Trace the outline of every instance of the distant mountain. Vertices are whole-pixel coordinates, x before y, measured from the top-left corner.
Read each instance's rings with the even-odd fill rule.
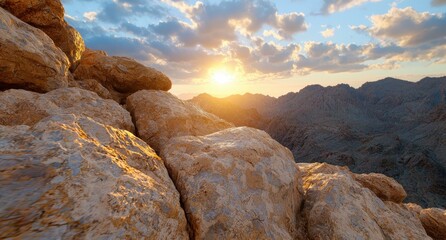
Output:
[[[416,202],[423,206],[446,207],[446,77],[439,78],[425,78],[415,83],[392,78],[367,83],[357,89],[344,84],[333,87],[324,87],[317,85],[309,86],[296,93],[289,93],[278,98],[249,94],[232,96],[220,99],[207,95],[201,95],[191,100],[210,112],[236,124],[260,128],[266,131],[275,139],[290,149],[298,162],[325,162],[338,165],[347,165],[352,171],[360,173],[371,172],[380,172],[398,180],[408,192],[407,202]]]

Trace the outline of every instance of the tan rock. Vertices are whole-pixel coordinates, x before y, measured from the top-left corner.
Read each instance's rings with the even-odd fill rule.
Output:
[[[89,117],[100,123],[112,126],[116,128],[123,129],[134,133],[134,126],[130,114],[123,108],[113,100],[105,100],[101,98],[95,93],[76,88],[62,88],[43,94],[36,93],[23,90],[11,90],[0,92],[0,125],[27,125],[32,126],[44,118],[56,114],[74,114],[78,116],[84,116]]]
[[[401,203],[407,196],[407,194],[403,187],[395,180],[382,174],[374,173],[368,174],[353,174],[354,179],[365,187],[369,189],[373,192],[380,198],[384,201],[392,201],[396,203]]]
[[[145,90],[131,95],[127,98],[126,105],[127,109],[133,116],[139,136],[158,152],[162,149],[171,138],[181,136],[198,136],[210,134],[228,128],[233,127],[233,125],[211,114],[205,112],[195,105],[181,100],[169,93],[163,91]]]
[[[297,215],[300,209],[301,197],[299,190],[299,171],[295,168],[293,157],[290,151],[272,139],[263,131],[245,127],[227,129],[207,136],[195,137],[191,136],[174,138],[162,151],[162,156],[173,180],[180,193],[185,212],[194,234],[194,239],[294,239],[297,235]]]
[[[39,92],[47,92],[59,88],[67,86],[67,80],[69,65],[69,61],[63,52],[55,46],[53,42],[46,34],[39,30],[30,26],[13,16],[0,7],[0,89],[21,88]]]
[[[420,213],[420,219],[423,225],[426,230],[427,234],[436,240],[442,240],[446,239],[446,210],[437,208],[431,208],[427,209],[423,209]]]
[[[391,202],[384,202],[380,199],[372,192],[354,180],[350,171],[346,168],[323,164],[316,163],[314,164],[297,164],[303,175],[303,185],[305,193],[305,199],[303,213],[307,221],[308,237],[311,239],[372,239],[376,240],[383,239],[430,239],[417,217],[403,205],[398,204]]]
[[[93,79],[87,79],[83,80],[77,81],[72,81],[68,83],[73,85],[69,87],[76,87],[90,91],[94,92],[104,99],[113,99],[113,97],[111,93],[97,81]]]
[[[187,224],[184,212],[180,206],[179,195],[174,186],[162,161],[148,145],[128,132],[100,124],[88,118],[71,115],[59,115],[43,120],[33,127],[23,126],[0,126],[0,172],[0,191],[3,195],[0,199],[0,238],[21,239],[188,239],[186,228]]]
[[[85,45],[83,40],[79,33],[75,29],[68,25],[64,19],[64,9],[62,3],[58,0],[0,0],[0,6],[7,10],[23,21],[31,25],[44,31],[66,55],[72,65],[76,65],[78,60],[80,60],[82,53],[85,49]]]
[[[140,90],[149,89],[168,91],[171,87],[171,82],[169,78],[162,73],[152,68],[144,66],[132,59],[123,57],[109,56],[103,51],[95,51],[87,49],[84,53],[78,66],[74,72],[75,78],[79,80],[88,79],[95,79],[98,81],[111,92],[114,92],[128,95]]]

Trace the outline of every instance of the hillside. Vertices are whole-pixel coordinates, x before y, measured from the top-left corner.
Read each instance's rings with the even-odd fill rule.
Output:
[[[390,78],[368,83],[356,89],[344,84],[333,87],[309,86],[296,93],[291,93],[268,101],[268,104],[258,104],[248,95],[218,99],[207,96],[206,102],[199,96],[191,100],[201,106],[206,110],[238,125],[249,125],[251,114],[244,120],[243,108],[248,112],[256,111],[263,113],[257,119],[263,120],[255,126],[268,132],[272,137],[292,151],[297,162],[322,162],[349,167],[352,171],[360,173],[378,172],[397,179],[408,192],[407,201],[415,202],[423,206],[446,207],[446,122],[444,117],[446,113],[446,77],[441,78],[425,78],[416,83]],[[222,108],[233,108],[232,114],[227,109],[224,115],[218,110]],[[237,121],[233,121],[229,116],[238,116]],[[231,102],[230,107],[225,104]]]

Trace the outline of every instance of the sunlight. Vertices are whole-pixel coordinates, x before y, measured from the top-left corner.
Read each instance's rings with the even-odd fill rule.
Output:
[[[219,69],[212,73],[212,79],[214,82],[222,85],[230,83],[234,81],[235,80],[235,76],[226,70],[224,69]]]

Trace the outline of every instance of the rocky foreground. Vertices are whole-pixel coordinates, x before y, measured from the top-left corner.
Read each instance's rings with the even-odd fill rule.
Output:
[[[292,153],[261,130],[245,127],[236,127],[188,102],[183,102],[167,92],[171,85],[169,78],[163,74],[127,58],[109,57],[106,53],[85,49],[81,36],[64,21],[62,4],[57,1],[0,0],[0,191],[0,239],[432,239],[444,239],[446,235],[446,212],[441,209],[423,209],[415,204],[402,204],[407,192],[394,180],[380,174],[354,174],[347,168],[321,163],[295,163]]]

